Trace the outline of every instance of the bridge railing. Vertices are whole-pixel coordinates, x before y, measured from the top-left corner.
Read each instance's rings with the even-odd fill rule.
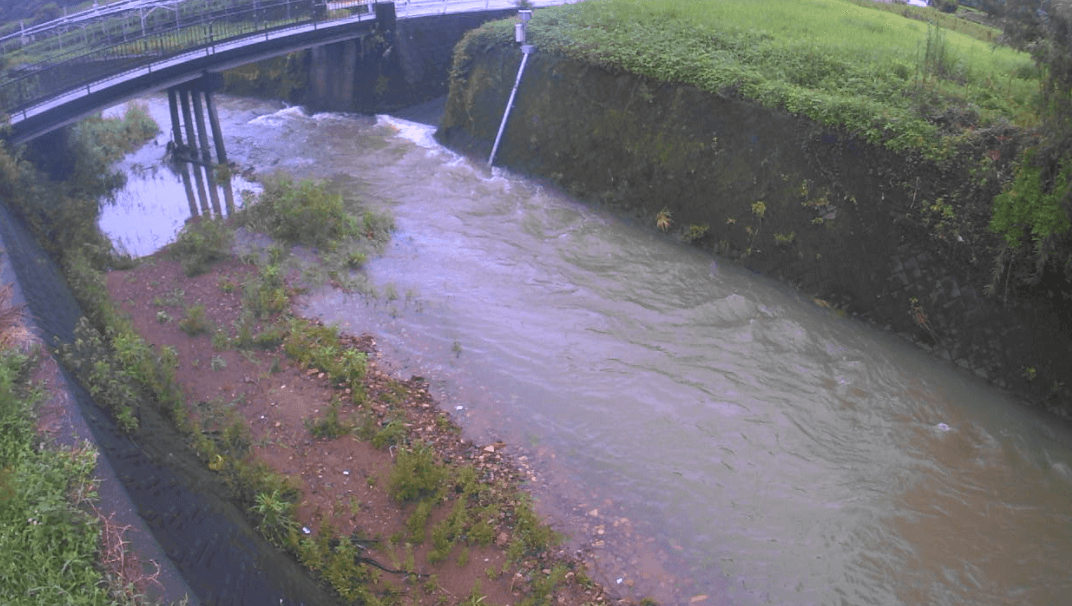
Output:
[[[153,10],[175,4],[173,13],[151,12],[146,16],[144,4],[141,11],[92,22],[81,29],[69,30],[56,37],[58,49],[45,49],[46,58],[10,69],[0,77],[0,112],[14,115],[47,99],[85,87],[106,77],[119,75],[165,59],[259,33],[267,33],[291,27],[351,18],[354,12],[369,12],[376,0],[354,0],[347,2],[325,2],[321,0],[206,0],[202,2],[163,3],[152,5]],[[199,5],[203,10],[189,10]]]

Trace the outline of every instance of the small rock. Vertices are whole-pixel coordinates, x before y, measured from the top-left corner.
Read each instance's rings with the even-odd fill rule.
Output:
[[[489,445],[483,448],[484,451],[490,453],[494,453],[495,449],[494,445]]]
[[[509,544],[510,536],[505,532],[500,532],[495,541],[496,545],[499,547],[505,547]]]
[[[695,603],[707,600],[708,596],[705,594],[699,594],[690,598],[690,603]]]
[[[587,515],[591,517],[598,517],[599,513],[598,509],[596,508],[591,510],[587,512]]]

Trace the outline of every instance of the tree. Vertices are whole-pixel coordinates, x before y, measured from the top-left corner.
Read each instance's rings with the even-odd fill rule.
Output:
[[[1030,53],[1039,68],[1041,90],[1039,113],[1042,121],[1037,144],[1023,154],[1017,166],[1014,179],[996,200],[990,228],[1002,235],[1013,252],[1034,256],[1033,268],[1021,280],[1030,287],[1046,279],[1061,276],[1063,294],[1072,295],[1072,236],[1069,231],[1072,214],[1072,69],[1072,0],[989,0],[985,10],[1001,20],[1005,43]]]

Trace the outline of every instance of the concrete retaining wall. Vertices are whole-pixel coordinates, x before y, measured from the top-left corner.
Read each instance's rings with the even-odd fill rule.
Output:
[[[1072,412],[1067,381],[1072,375],[1072,316],[1047,298],[1011,292],[984,293],[994,266],[994,236],[985,228],[998,180],[972,178],[971,154],[941,165],[873,146],[848,134],[727,94],[718,95],[588,65],[537,51],[531,58],[495,163],[523,173],[548,178],[583,199],[608,204],[655,226],[657,214],[666,209],[672,222],[670,232],[767,275],[776,276],[831,305],[903,335],[938,356],[1065,416]],[[486,159],[522,57],[517,47],[459,48],[459,79],[452,87],[438,137],[448,145]],[[1014,158],[1015,136],[995,131],[986,141],[1000,158]]]

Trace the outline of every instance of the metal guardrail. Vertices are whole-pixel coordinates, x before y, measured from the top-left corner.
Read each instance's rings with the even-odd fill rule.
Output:
[[[196,50],[212,47],[226,42],[297,26],[349,20],[355,12],[371,12],[376,0],[356,0],[337,10],[330,10],[324,0],[188,0],[182,2],[156,0],[124,3],[127,10],[111,10],[103,19],[96,14],[80,17],[73,15],[53,22],[54,30],[37,30],[34,40],[19,40],[25,51],[46,55],[42,60],[13,67],[0,77],[0,111],[14,115],[46,100],[83,87],[107,77]],[[170,14],[150,11],[173,10]]]

